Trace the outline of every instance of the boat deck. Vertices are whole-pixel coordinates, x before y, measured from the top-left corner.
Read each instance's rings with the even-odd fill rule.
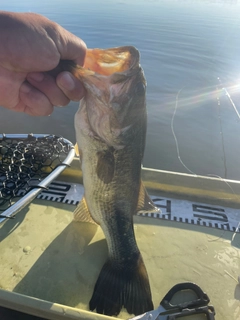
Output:
[[[143,178],[150,193],[162,209],[161,216],[134,216],[134,227],[137,241],[148,271],[153,298],[154,307],[157,308],[163,297],[173,285],[182,282],[195,282],[207,293],[216,312],[216,320],[236,320],[240,318],[240,286],[237,279],[240,274],[240,235],[237,224],[240,220],[238,209],[238,192],[239,184],[235,182],[227,182],[162,172],[157,172],[144,169]],[[10,219],[0,226],[0,262],[1,266],[0,293],[0,306],[16,310],[47,319],[111,319],[88,311],[88,304],[100,270],[107,257],[107,247],[103,232],[100,228],[89,223],[73,222],[73,213],[78,199],[82,198],[78,188],[81,181],[81,173],[76,174],[75,161],[71,169],[66,169],[59,179],[66,183],[65,187],[61,182],[57,182],[50,190],[52,194],[43,193],[40,199],[36,199],[16,215],[15,219]],[[186,220],[188,205],[193,209],[193,221]],[[126,319],[131,316],[123,310],[118,318]],[[68,182],[76,192],[70,192],[70,188],[65,188]],[[227,223],[223,217],[229,213],[231,217]],[[205,319],[198,315],[193,320]],[[56,189],[61,193],[66,195],[56,195]],[[0,309],[3,316],[6,310]],[[208,224],[212,218],[212,224]]]

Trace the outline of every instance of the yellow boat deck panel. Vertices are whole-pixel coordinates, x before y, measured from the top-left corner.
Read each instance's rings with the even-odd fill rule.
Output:
[[[75,205],[36,199],[16,215],[15,219],[10,219],[0,226],[0,262],[1,268],[0,289],[0,305],[49,319],[106,319],[110,318],[88,311],[88,303],[91,297],[99,272],[107,257],[107,247],[103,232],[100,227],[87,223],[73,222],[73,215]],[[134,226],[137,242],[142,253],[148,272],[153,297],[154,307],[158,307],[160,301],[172,286],[181,282],[195,282],[207,293],[216,312],[215,319],[220,320],[240,320],[240,287],[238,280],[240,273],[240,233],[190,224],[139,216],[134,216]],[[181,181],[181,175],[143,170],[143,178],[151,193],[159,196],[166,195],[168,190],[172,197],[181,198],[185,197],[188,189],[188,199],[195,199],[196,190],[205,184],[209,189],[204,188],[197,194],[196,201],[200,201],[205,199],[205,203],[216,203],[218,194],[222,205],[228,201],[233,208],[237,208],[239,200],[237,194],[238,183],[227,182],[231,188],[221,181],[209,180],[202,178],[185,176]],[[81,181],[81,176],[76,174],[73,163],[73,168],[65,170],[60,179],[67,181]],[[126,319],[131,317],[123,310],[118,318]],[[221,189],[211,189],[211,185],[221,183]],[[199,315],[193,320],[206,319]],[[233,196],[229,202],[229,195]]]

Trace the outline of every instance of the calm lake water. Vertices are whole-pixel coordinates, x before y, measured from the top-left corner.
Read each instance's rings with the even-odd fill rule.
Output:
[[[84,40],[89,48],[98,47],[103,48],[126,45],[135,45],[141,53],[141,63],[147,79],[148,129],[144,161],[144,166],[165,170],[215,176],[231,179],[240,179],[239,157],[240,143],[240,124],[238,110],[240,113],[240,2],[236,0],[223,1],[185,0],[150,1],[136,0],[79,0],[57,1],[1,0],[0,10],[37,12],[55,21]],[[11,133],[51,133],[61,135],[75,142],[73,118],[78,107],[78,103],[71,103],[68,107],[56,110],[50,117],[36,118],[2,109],[0,111],[0,132]]]

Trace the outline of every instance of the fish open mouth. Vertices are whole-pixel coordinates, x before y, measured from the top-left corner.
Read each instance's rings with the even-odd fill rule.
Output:
[[[107,49],[87,49],[84,65],[83,67],[77,66],[73,66],[70,71],[78,78],[85,77],[96,74],[103,76],[110,76],[115,73],[127,73],[132,70],[139,66],[139,52],[135,47],[131,46],[120,47]]]
[[[99,74],[108,76],[114,73],[123,72],[132,68],[139,62],[139,53],[137,49],[131,46],[127,46],[123,47],[106,49],[88,49],[87,52],[83,69],[87,69]]]
[[[130,71],[139,67],[139,62],[140,58],[139,51],[135,47],[131,46],[123,46],[119,47],[104,49],[100,49],[96,48],[92,49],[87,49],[84,65],[83,67],[78,65],[74,62],[70,60],[60,60],[59,65],[54,69],[46,72],[55,78],[58,74],[63,71],[68,71],[72,73],[76,78],[82,79],[91,75],[110,76],[116,73],[121,73],[127,76]]]

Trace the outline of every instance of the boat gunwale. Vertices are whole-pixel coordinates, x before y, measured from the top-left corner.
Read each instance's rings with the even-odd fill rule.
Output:
[[[220,178],[189,174],[142,167],[142,179],[145,186],[151,195],[156,195],[166,197],[171,197],[173,198],[212,204],[234,208],[239,208],[240,204],[240,181],[231,180]],[[58,178],[58,180],[63,180],[74,183],[83,183],[82,176],[82,172],[80,169],[80,165],[78,157],[74,157],[70,167],[65,169],[63,173]]]

